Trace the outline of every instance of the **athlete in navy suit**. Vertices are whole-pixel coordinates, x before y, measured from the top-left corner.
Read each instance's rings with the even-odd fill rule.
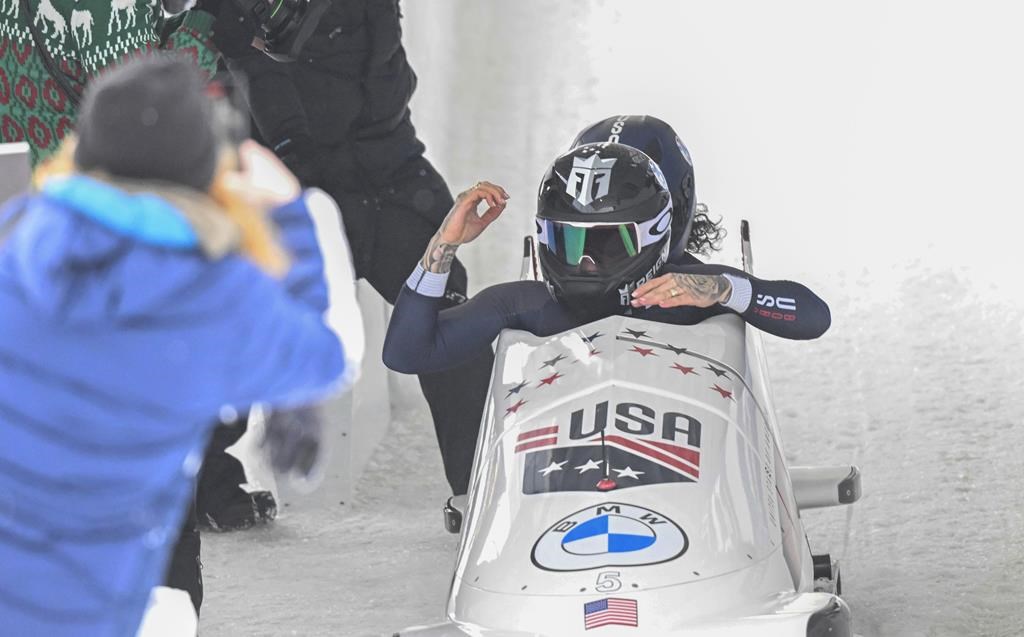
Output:
[[[390,368],[407,374],[442,370],[466,361],[486,350],[503,329],[520,329],[545,337],[615,314],[625,314],[648,320],[683,325],[694,324],[712,316],[732,312],[763,331],[789,339],[813,339],[824,333],[830,325],[829,306],[806,286],[792,281],[759,279],[729,266],[703,263],[688,250],[715,248],[718,227],[695,207],[693,192],[693,173],[688,152],[669,126],[651,117],[617,117],[602,121],[581,133],[578,142],[614,136],[613,140],[581,145],[555,161],[542,183],[537,216],[540,264],[546,281],[518,281],[491,286],[460,306],[443,309],[443,295],[450,265],[459,245],[472,241],[503,212],[509,195],[501,187],[484,181],[461,194],[398,297],[384,347],[384,361]],[[481,216],[475,213],[481,201],[489,206]],[[631,146],[615,143],[626,138]],[[654,161],[640,147],[659,158]]]

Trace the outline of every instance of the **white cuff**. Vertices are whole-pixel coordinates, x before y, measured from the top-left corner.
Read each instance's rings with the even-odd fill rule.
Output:
[[[729,299],[720,304],[740,314],[746,311],[749,307],[752,295],[752,287],[750,282],[747,278],[726,274],[722,274],[726,279],[730,281],[732,289]]]
[[[450,273],[434,273],[426,271],[420,263],[406,281],[408,287],[419,294],[430,297],[439,298],[444,296],[448,278]]]

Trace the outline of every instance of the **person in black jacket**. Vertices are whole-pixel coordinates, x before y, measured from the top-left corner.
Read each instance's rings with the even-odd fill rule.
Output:
[[[255,26],[240,16],[233,2],[222,2],[214,39],[233,75],[246,77],[250,110],[260,136],[308,186],[321,187],[339,203],[358,278],[365,278],[387,301],[394,303],[407,276],[454,202],[446,183],[424,156],[425,149],[411,122],[409,103],[417,82],[402,45],[399,3],[395,0],[333,0],[294,63],[279,63],[251,45]],[[420,375],[420,383],[431,411],[447,479],[453,494],[466,493],[493,354],[482,350],[478,355],[447,371]],[[467,275],[463,265],[455,260],[441,303],[450,308],[466,301]]]

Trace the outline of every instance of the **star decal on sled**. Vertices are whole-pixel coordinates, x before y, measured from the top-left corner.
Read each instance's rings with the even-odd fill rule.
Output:
[[[559,446],[559,425],[548,424],[520,433],[517,438],[514,453],[524,456],[523,495],[576,491],[602,491],[602,485],[614,484],[613,488],[626,488],[657,484],[696,482],[699,478],[701,452],[699,448],[629,435],[606,434],[603,441],[595,439]]]
[[[551,473],[555,471],[562,471],[562,466],[568,462],[568,460],[563,461],[559,462],[552,461],[550,465],[538,471],[542,475],[546,476]]]
[[[716,374],[717,377],[724,377],[728,378],[728,374],[727,371],[718,368],[708,363],[704,368],[709,370]]]
[[[633,346],[633,348],[628,351],[640,354],[642,357],[653,356],[657,356],[657,355],[652,348],[642,348],[638,346]]]
[[[596,332],[592,335],[584,337],[584,339],[583,340],[589,343],[593,343],[593,341],[602,336],[604,336],[604,334],[598,331],[599,332]]]
[[[507,416],[511,414],[516,414],[520,408],[528,402],[521,399],[517,403],[507,408],[505,415]]]
[[[684,366],[678,363],[675,363],[670,367],[679,371],[684,375],[694,374],[695,375],[700,375],[696,372],[695,372],[693,367]]]
[[[508,398],[514,394],[519,394],[519,392],[529,384],[528,381],[524,381],[513,387],[509,389],[507,395],[506,393],[506,398]]]
[[[634,338],[642,338],[647,336],[647,332],[642,330],[625,329],[624,331],[630,334]]]
[[[543,363],[542,368],[550,366],[551,367],[556,367],[557,363],[567,358],[564,354],[560,354],[555,357]]]
[[[667,343],[663,346],[667,349],[673,352],[677,355],[681,354],[688,353],[689,349],[685,348],[676,347]]]
[[[541,380],[537,387],[548,385],[552,385],[556,380],[565,376],[556,371],[556,373],[548,377]]]
[[[630,468],[630,466],[627,466],[623,469],[612,469],[612,471],[616,472],[619,478],[628,477],[639,481],[639,476],[644,474],[645,472],[641,471],[637,471]]]
[[[732,396],[733,392],[727,390],[720,387],[720,386],[716,384],[709,388],[719,393],[724,399],[733,400]]]
[[[584,465],[577,466],[573,468],[577,469],[582,474],[592,469],[599,470],[600,466],[603,462],[602,460],[594,461],[593,459],[589,459]]]

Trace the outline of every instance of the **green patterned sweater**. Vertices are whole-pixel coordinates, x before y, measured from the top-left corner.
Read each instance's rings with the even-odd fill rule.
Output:
[[[108,66],[140,53],[157,49],[175,49],[191,56],[200,68],[212,75],[216,68],[217,53],[210,40],[214,17],[202,11],[192,10],[177,18],[170,35],[162,42],[160,35],[166,27],[158,0],[28,0],[34,14],[34,22],[51,56],[67,77],[72,87],[80,94],[88,80]],[[61,139],[72,129],[75,117],[74,106],[67,100],[36,50],[20,0],[0,0],[0,140],[6,142],[25,141],[31,146],[33,165],[58,148]]]

